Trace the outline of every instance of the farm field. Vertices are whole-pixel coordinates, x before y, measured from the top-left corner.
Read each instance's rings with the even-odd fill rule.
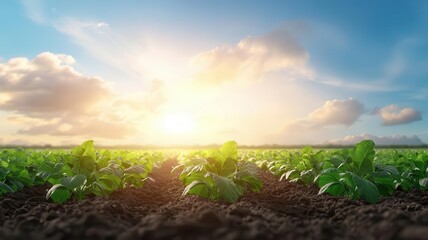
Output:
[[[215,240],[340,239],[428,239],[428,1],[255,0],[241,1],[220,0],[190,1],[175,0],[163,1],[85,1],[21,0],[0,2],[0,240],[58,240],[211,239]]]
[[[71,150],[39,150],[5,149],[1,151],[0,166],[0,236],[4,239],[331,239],[424,239],[428,233],[428,183],[428,152],[424,149],[376,149],[372,141],[366,140],[349,149],[317,149],[309,147],[298,149],[268,149],[240,150],[235,142],[226,142],[220,149],[204,150],[168,150],[136,151],[96,149],[91,141],[87,141]]]

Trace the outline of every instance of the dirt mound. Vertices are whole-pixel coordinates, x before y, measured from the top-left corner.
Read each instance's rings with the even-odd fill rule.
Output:
[[[248,193],[236,203],[216,202],[194,196],[182,196],[183,186],[178,179],[178,175],[169,173],[177,161],[169,160],[159,168],[154,169],[150,176],[155,181],[147,180],[142,189],[130,188],[119,191],[107,197],[92,197],[80,202],[69,202],[60,206],[44,199],[48,186],[41,186],[29,188],[17,193],[6,195],[0,198],[0,238],[5,239],[428,239],[428,192],[414,191],[406,193],[398,191],[395,195],[384,199],[378,204],[368,205],[363,202],[323,195],[317,195],[318,190],[314,185],[308,186],[287,182],[278,182],[278,178],[267,172],[260,172],[264,187],[261,193]]]

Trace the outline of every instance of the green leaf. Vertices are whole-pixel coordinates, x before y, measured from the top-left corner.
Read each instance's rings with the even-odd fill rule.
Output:
[[[123,182],[125,186],[133,185],[135,187],[142,187],[144,183],[147,178],[142,176],[140,173],[140,175],[134,174],[125,174],[122,182]]]
[[[419,180],[419,185],[423,188],[424,188],[428,187],[428,178],[423,178]]]
[[[391,195],[395,189],[396,188],[396,184],[394,179],[389,172],[381,171],[383,172],[380,172],[374,173],[372,178],[371,178],[377,187],[380,193],[384,196]]]
[[[15,191],[6,184],[2,182],[0,182],[0,196],[1,194],[2,193],[13,192]]]
[[[398,183],[396,185],[397,188],[400,187],[405,191],[408,191],[414,188],[415,188],[415,186],[412,181],[410,181],[407,179],[400,179],[402,180]]]
[[[49,189],[48,193],[47,191],[46,199],[52,198],[52,200],[56,203],[62,204],[63,203],[69,199],[71,198],[71,194],[69,189],[68,189],[64,186],[60,184],[57,184],[55,185]]]
[[[238,158],[238,156],[237,143],[234,141],[227,141],[229,142],[225,142],[220,149],[220,152],[222,156],[222,162],[229,158],[235,160],[239,159]]]
[[[227,158],[223,163],[222,167],[221,168],[220,175],[223,176],[229,176],[236,172],[237,169],[236,160],[235,160],[231,158]]]
[[[136,164],[137,165],[134,165],[124,170],[124,173],[129,174],[144,174],[146,171],[144,167],[144,166]]]
[[[103,196],[109,193],[105,190],[103,185],[98,182],[93,182],[91,185],[91,192],[98,196]]]
[[[104,190],[110,192],[117,191],[115,190],[119,189],[121,180],[118,176],[114,175],[103,175],[97,178],[97,182],[102,185]]]
[[[339,174],[335,172],[330,172],[319,176],[318,179],[318,186],[321,187],[322,187],[332,182],[338,182],[340,177],[339,178]]]
[[[259,169],[257,165],[255,163],[246,161],[240,161],[239,160],[237,169],[238,167],[237,173],[241,173],[245,175],[245,174],[256,175],[258,174]]]
[[[394,186],[394,179],[389,173],[385,172],[377,172],[379,173],[375,173],[372,178],[375,183],[383,185]]]
[[[352,176],[358,191],[363,199],[370,203],[375,203],[379,201],[381,197],[381,194],[380,194],[378,189],[375,184],[374,184],[370,181],[362,178],[355,174],[351,173],[350,173]]]
[[[78,175],[71,177],[65,177],[60,180],[61,185],[71,190],[72,190],[83,185],[84,184],[86,180],[86,176],[82,174],[78,174]]]
[[[214,182],[215,182],[217,187],[219,196],[220,198],[229,202],[236,202],[241,194],[241,193],[237,185],[230,179],[216,174],[212,174]]]
[[[353,189],[355,189],[355,184],[352,175],[351,176],[350,172],[339,173],[340,178],[339,181],[343,183],[346,187],[348,190]]]
[[[52,171],[52,172],[56,173],[60,171],[61,171],[62,167],[63,169],[64,164],[62,163],[56,163]]]
[[[398,176],[399,174],[398,170],[395,167],[390,165],[386,165],[376,164],[376,170],[379,171],[384,171],[389,173],[394,176]]]
[[[313,150],[311,146],[305,146],[302,150],[301,149],[302,153],[308,154],[312,153]]]
[[[332,157],[334,158],[330,159],[330,163],[336,168],[337,168],[341,165],[340,164],[344,163],[344,160],[341,159],[337,157]]]
[[[94,148],[94,142],[93,140],[89,140],[84,142],[79,146],[77,146],[72,150],[72,154],[79,156],[87,156],[91,158],[94,162],[96,159],[96,152]]]
[[[261,188],[262,188],[263,184],[261,180],[255,176],[251,175],[247,175],[245,176],[240,177],[234,182],[236,183],[238,187],[242,187],[243,191],[240,192],[242,192],[248,189],[248,188],[253,192],[260,192]]]
[[[186,187],[183,192],[182,195],[190,195],[188,194],[198,195],[203,197],[210,198],[211,196],[210,186],[204,181],[196,180],[195,180],[187,186]]]
[[[40,171],[42,172],[39,172],[35,175],[38,177],[44,180],[50,177],[51,173],[44,171]]]
[[[9,184],[8,184],[13,190],[14,188],[14,192],[21,190],[24,188],[24,184],[22,182],[14,180],[9,180]]]
[[[22,169],[19,173],[19,177],[22,179],[28,180],[32,181],[30,180],[31,178],[31,176],[30,176],[28,171],[25,169],[23,171]]]
[[[364,140],[355,145],[352,155],[352,159],[357,168],[358,175],[363,176],[361,175],[373,173],[374,171],[374,161],[375,153],[374,149],[375,143],[371,140]]]
[[[318,193],[319,194],[326,193],[324,192],[329,193],[334,196],[338,196],[342,195],[345,191],[345,187],[343,183],[339,182],[329,182],[321,187]]]
[[[299,177],[299,172],[297,170],[293,169],[294,170],[290,170],[281,175],[280,179],[278,180],[281,181],[284,179],[290,180],[291,179],[295,179]]]
[[[258,177],[258,171],[259,169],[256,164],[246,161],[240,161],[238,165],[238,169],[233,178],[233,180],[237,186],[242,188],[245,192],[248,188],[249,189],[254,192],[259,192],[261,189],[263,184],[262,182]]]

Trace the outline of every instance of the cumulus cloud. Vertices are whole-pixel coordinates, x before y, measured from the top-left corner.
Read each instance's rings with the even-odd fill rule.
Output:
[[[312,130],[328,126],[340,125],[349,126],[356,122],[359,118],[365,111],[364,109],[364,105],[357,100],[352,98],[342,100],[340,99],[327,100],[324,105],[316,109],[312,112],[304,119],[300,119],[291,123],[287,124],[285,128],[289,130],[303,129],[307,129]]]
[[[242,40],[235,46],[228,46],[218,47],[206,52],[200,53],[191,60],[191,66],[194,71],[194,80],[201,82],[219,84],[230,81],[243,80],[251,81],[258,80],[262,78],[265,73],[283,70],[287,72],[290,77],[294,75],[310,78],[312,73],[310,69],[306,64],[309,58],[307,51],[300,45],[295,36],[296,30],[289,26],[269,33],[262,36],[252,37],[248,37]]]
[[[162,81],[156,79],[152,83],[152,88],[147,92],[138,96],[122,96],[113,91],[105,81],[97,77],[88,77],[74,70],[72,65],[76,62],[72,56],[45,52],[31,60],[24,58],[13,58],[5,63],[0,63],[0,110],[13,113],[6,119],[12,123],[24,126],[17,134],[33,135],[76,136],[107,138],[122,138],[138,132],[136,126],[149,112],[153,112],[165,102],[164,86]]]
[[[56,116],[60,113],[69,112],[78,115],[86,114],[94,108],[103,100],[111,95],[112,93],[108,86],[102,79],[95,77],[87,77],[75,71],[72,67],[75,61],[73,57],[67,55],[45,52],[40,54],[32,60],[25,58],[13,58],[4,64],[0,64],[0,94],[4,97],[0,104],[0,110],[14,111],[24,115],[48,118]]]
[[[376,136],[365,133],[364,133],[360,135],[353,135],[347,136],[341,139],[336,139],[330,140],[325,142],[325,144],[340,145],[354,145],[359,142],[363,140],[373,140],[376,144],[377,145],[411,145],[413,146],[426,144],[416,135],[412,136],[399,135],[391,136]]]
[[[375,110],[375,114],[377,114],[380,116],[383,125],[397,125],[410,123],[416,121],[422,120],[422,116],[420,112],[412,108],[405,108],[395,105],[391,104],[380,109]]]
[[[323,106],[317,109],[310,114],[308,119],[313,122],[319,123],[322,125],[336,125],[336,124],[349,126],[353,124],[364,112],[364,107],[362,103],[355,99],[352,98],[344,100],[336,99],[326,101]]]
[[[324,105],[316,109],[305,118],[290,122],[284,125],[280,132],[281,137],[286,135],[290,139],[281,139],[279,140],[288,144],[292,144],[297,142],[306,144],[311,143],[316,143],[314,139],[319,139],[327,134],[324,130],[342,126],[350,126],[355,123],[364,112],[365,112],[364,105],[357,100],[352,98],[342,100],[340,99],[327,100]]]

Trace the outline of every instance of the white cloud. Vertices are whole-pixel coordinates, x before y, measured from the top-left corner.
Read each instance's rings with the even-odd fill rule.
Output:
[[[353,124],[364,112],[364,107],[362,103],[355,99],[351,98],[345,100],[335,99],[326,101],[323,106],[310,113],[308,119],[313,122],[318,123],[322,125],[342,125],[349,126]]]
[[[345,137],[341,139],[336,139],[330,140],[325,142],[325,144],[340,145],[354,145],[359,142],[363,140],[369,140],[369,139],[374,141],[376,145],[423,145],[424,143],[419,137],[415,135],[413,136],[397,135],[393,136],[376,136],[365,133],[364,133],[360,135],[350,135]]]
[[[324,105],[316,109],[307,116],[306,118],[287,123],[281,130],[278,136],[276,136],[282,138],[278,140],[287,144],[293,144],[297,143],[302,144],[316,144],[319,139],[327,135],[335,128],[344,126],[348,127],[355,123],[364,112],[364,105],[357,100],[352,98],[342,100],[340,99],[327,100]]]
[[[380,109],[374,112],[380,116],[383,125],[397,125],[410,123],[415,121],[422,120],[422,117],[420,112],[412,108],[403,108],[396,105],[391,104]]]
[[[33,116],[49,118],[60,113],[69,112],[75,115],[79,115],[87,113],[93,110],[102,100],[111,96],[112,92],[108,86],[102,79],[95,77],[87,77],[75,71],[71,66],[75,61],[73,57],[67,55],[45,52],[40,54],[32,60],[25,58],[13,58],[3,64],[0,64],[0,93],[4,97],[0,104],[0,110],[13,111],[29,116]]]
[[[306,118],[295,121],[286,125],[285,129],[313,129],[322,128],[327,126],[331,126],[340,125],[349,126],[356,122],[359,118],[365,111],[364,109],[364,105],[357,100],[352,98],[343,100],[339,99],[327,100],[324,105],[316,109],[307,116]]]
[[[80,136],[106,138],[121,138],[138,133],[137,127],[149,112],[156,112],[157,108],[164,103],[166,99],[163,82],[155,79],[150,90],[137,96],[122,96],[113,91],[103,79],[96,77],[88,77],[74,70],[72,66],[75,62],[73,56],[43,52],[31,60],[24,58],[13,58],[0,65],[0,110],[12,113],[7,119],[11,124],[23,126],[17,133],[28,135],[75,136]]]
[[[235,46],[228,46],[218,47],[206,52],[200,53],[191,60],[191,67],[193,68],[195,81],[216,84],[220,84],[226,82],[243,80],[246,81],[253,81],[261,79],[267,73],[275,71],[285,71],[291,79],[294,76],[312,78],[312,71],[307,65],[309,55],[305,49],[300,45],[295,36],[296,32],[294,28],[298,28],[297,23],[295,25],[282,28],[262,36],[254,37],[248,37],[242,40]]]

